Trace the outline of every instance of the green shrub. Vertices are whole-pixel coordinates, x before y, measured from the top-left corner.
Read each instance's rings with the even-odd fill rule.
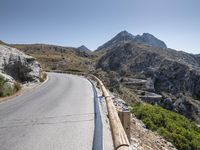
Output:
[[[132,105],[132,113],[139,119],[143,121],[147,128],[157,132],[161,135],[167,140],[173,143],[176,148],[182,150],[200,150],[200,128],[193,122],[183,116],[171,111],[165,109],[159,106],[147,104],[140,103],[136,103]]]
[[[14,85],[14,90],[13,88],[14,92],[15,92],[19,91],[21,88],[21,84],[17,82],[15,82]]]
[[[44,82],[47,78],[47,73],[43,72],[42,71],[40,78],[39,77],[40,82]]]
[[[2,76],[0,76],[0,97],[2,97],[9,96],[13,94],[21,89],[21,85],[19,83],[15,82],[13,87],[12,87],[6,83],[9,82]]]

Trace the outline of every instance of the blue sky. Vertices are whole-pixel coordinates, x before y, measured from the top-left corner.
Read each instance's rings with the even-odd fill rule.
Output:
[[[150,33],[162,40],[166,43],[168,47],[178,50],[181,50],[192,53],[200,53],[200,0],[0,0],[0,39],[9,43],[43,43],[77,47],[83,44],[91,49],[95,49],[121,31],[126,30],[134,35],[146,32]]]

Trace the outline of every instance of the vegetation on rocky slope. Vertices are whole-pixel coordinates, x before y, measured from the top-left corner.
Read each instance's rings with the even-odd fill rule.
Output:
[[[12,86],[8,84],[7,85],[7,80],[2,76],[0,76],[0,97],[10,96],[11,95],[15,93],[21,89],[21,85],[18,83],[16,82],[12,85],[14,86]]]
[[[176,112],[180,113],[188,118],[200,123],[200,103],[194,100],[199,100],[200,86],[200,74],[199,69],[200,65],[198,61],[197,56],[183,52],[176,51],[171,49],[164,49],[138,43],[124,43],[126,44],[121,44],[109,46],[107,50],[97,62],[96,66],[96,70],[101,70],[97,72],[101,74],[106,74],[108,77],[112,75],[110,79],[111,82],[107,81],[108,87],[112,87],[112,82],[115,78],[119,85],[117,87],[122,84],[120,88],[125,86],[127,91],[136,93],[139,97],[143,96],[148,103],[156,103],[163,107]],[[161,98],[154,99],[155,97],[150,98],[148,94],[146,95],[141,91],[146,91],[146,93],[150,92],[152,94],[158,94]],[[143,80],[145,82],[138,82],[137,84],[135,80],[139,81]],[[128,97],[124,100],[128,99],[132,100],[132,97]],[[123,81],[125,78],[125,82]],[[118,94],[122,95],[121,93]],[[124,95],[128,96],[127,94]]]
[[[94,63],[96,56],[87,51],[83,51],[75,48],[69,47],[64,47],[51,45],[39,44],[21,45],[17,44],[19,45],[11,45],[14,47],[19,49],[25,53],[34,57],[39,61],[41,65],[44,70],[57,70],[68,71],[70,70],[87,72],[87,71],[92,69],[94,65],[93,63]]]
[[[140,103],[136,103],[132,105],[132,113],[139,119],[143,121],[147,128],[157,132],[169,141],[174,144],[177,149],[184,150],[200,150],[200,128],[193,122],[192,122],[183,116],[168,110],[162,108],[162,107],[154,105]]]
[[[42,72],[39,79],[41,81],[39,82],[44,82],[47,78],[47,73],[46,72]]]

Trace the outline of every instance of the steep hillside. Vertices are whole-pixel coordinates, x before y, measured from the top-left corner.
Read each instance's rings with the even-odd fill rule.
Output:
[[[89,70],[93,70],[93,66],[94,60],[96,56],[92,54],[87,51],[84,51],[76,48],[70,47],[65,47],[52,45],[40,44],[31,44],[27,45],[21,44],[16,44],[11,46],[19,49],[29,55],[36,57],[37,59],[41,64],[43,69],[48,70],[71,70],[82,71],[86,72]]]
[[[200,65],[198,60],[195,55],[189,54],[184,52],[180,52],[170,49],[164,49],[143,44],[134,42],[129,42],[131,43],[120,44],[116,46],[110,47],[99,60],[96,66],[98,74],[106,74],[107,78],[112,73],[112,78],[110,78],[110,83],[108,79],[108,86],[116,88],[117,86],[119,93],[124,87],[128,89],[130,93],[134,92],[144,101],[151,103],[155,103],[159,104],[164,107],[175,111],[180,113],[200,123],[200,100],[200,78],[200,73],[199,69]],[[113,81],[115,81],[116,85],[113,85]]]
[[[199,63],[200,65],[200,54],[196,55],[195,56],[195,57]]]

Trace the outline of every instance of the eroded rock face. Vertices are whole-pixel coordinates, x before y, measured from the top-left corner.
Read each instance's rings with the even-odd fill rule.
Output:
[[[152,47],[144,47],[144,48],[139,45],[134,44],[132,45],[126,45],[123,47],[119,47],[107,53],[99,60],[97,64],[97,68],[100,68],[105,71],[114,71],[118,73],[123,77],[129,74],[135,75],[136,74],[140,74],[139,78],[148,79],[150,88],[153,91],[160,92],[165,91],[174,94],[182,92],[187,92],[200,98],[200,70],[195,68],[200,68],[197,62],[189,64],[187,63],[193,59],[189,58],[185,60],[185,53],[184,56],[184,62],[180,60],[178,55],[173,58],[168,54],[173,55],[168,51],[167,55],[160,54],[162,53],[155,50],[148,50]],[[161,50],[164,52],[166,50]],[[187,55],[190,56],[190,54]]]
[[[199,55],[194,55],[183,52],[179,52],[174,50],[157,48],[140,44],[132,43],[133,44],[128,43],[128,44],[123,45],[112,48],[105,53],[97,63],[96,67],[108,73],[112,71],[116,72],[123,80],[120,83],[130,89],[138,89],[146,91],[153,92],[163,95],[162,93],[167,93],[168,96],[155,100],[155,97],[151,98],[147,96],[148,102],[152,103],[156,103],[166,108],[177,112],[184,115],[189,118],[196,121],[196,122],[200,123],[200,65],[198,59]],[[129,78],[128,82],[124,82],[127,77],[132,79],[131,81]],[[141,84],[135,84],[136,78]],[[140,81],[145,81],[145,84],[144,84]]]
[[[38,81],[40,76],[41,70],[40,64],[34,58],[30,56],[26,55],[18,50],[14,48],[8,47],[10,46],[0,45],[0,72],[4,74],[6,74],[10,76],[14,79],[21,82]]]
[[[156,74],[155,87],[159,92],[162,91],[170,92],[170,93],[174,94],[182,92],[188,92],[199,97],[200,95],[200,72],[197,70],[192,69],[185,65],[175,62],[165,61],[165,63],[161,65],[157,71],[154,73]]]

